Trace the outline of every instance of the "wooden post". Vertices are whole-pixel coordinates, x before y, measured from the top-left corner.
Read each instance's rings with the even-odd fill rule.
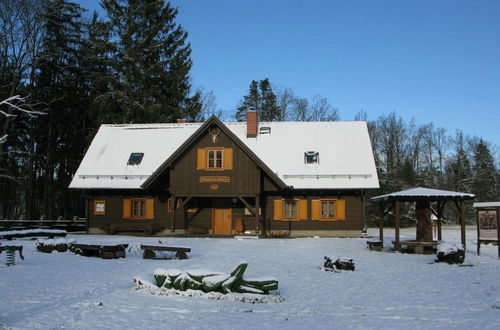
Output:
[[[498,254],[498,258],[500,258],[500,207],[498,207],[496,208],[497,222],[497,238]]]
[[[475,212],[477,228],[477,255],[480,255],[480,231],[479,214],[479,208],[476,208]]]
[[[441,201],[443,202],[438,202],[438,224],[438,241],[441,241],[442,239],[442,221],[443,213],[446,202],[447,201]]]
[[[464,201],[460,201],[459,215],[461,228],[461,239],[464,249],[466,248],[466,242],[465,223],[465,203]]]
[[[171,196],[172,200],[172,224],[171,231],[172,233],[175,232],[176,226],[176,212],[177,204],[175,195],[173,195]]]
[[[400,203],[399,201],[395,201],[394,204],[395,224],[395,249],[396,251],[400,251],[401,248],[399,243],[400,241],[400,235],[399,231],[400,223]]]
[[[259,217],[260,201],[260,197],[261,196],[257,195],[255,197],[255,212],[256,224],[259,224]],[[262,235],[264,229],[262,224],[260,224],[261,229],[260,231]]]
[[[383,225],[385,209],[385,203],[383,202],[382,201],[379,205],[380,216],[379,217],[379,239],[382,243],[382,247],[383,247],[384,237],[383,229]]]

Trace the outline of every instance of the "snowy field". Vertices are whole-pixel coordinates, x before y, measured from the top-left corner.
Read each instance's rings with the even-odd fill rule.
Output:
[[[483,245],[481,257],[475,255],[476,232],[468,229],[465,267],[434,263],[434,255],[420,255],[370,251],[366,246],[365,239],[332,239],[326,238],[238,240],[234,239],[174,238],[160,239],[172,246],[188,246],[193,249],[187,260],[144,260],[138,246],[142,243],[157,243],[159,238],[120,236],[68,235],[79,243],[111,244],[129,243],[126,259],[107,260],[79,256],[70,252],[46,254],[35,251],[36,240],[20,239],[13,241],[24,246],[25,261],[21,260],[16,252],[16,266],[5,267],[5,253],[0,254],[0,329],[264,329],[319,329],[348,328],[399,329],[422,328],[463,329],[500,329],[500,261],[497,257],[497,247]],[[279,279],[279,293],[284,300],[280,302],[253,304],[234,301],[208,299],[204,297],[154,296],[134,289],[133,281],[134,275],[152,281],[155,268],[202,269],[229,272],[241,261],[248,261],[247,277],[270,276]],[[331,273],[320,270],[324,255],[334,255],[354,258],[356,272]],[[442,233],[446,242],[459,242],[460,230],[447,229]],[[402,238],[414,239],[415,233],[414,229],[402,231]],[[386,245],[393,238],[390,231],[386,231]]]

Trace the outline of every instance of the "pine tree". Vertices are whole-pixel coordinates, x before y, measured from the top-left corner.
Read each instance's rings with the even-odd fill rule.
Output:
[[[481,138],[480,141],[474,145],[473,149],[474,153],[473,179],[472,186],[472,191],[476,196],[477,201],[497,201],[497,180],[496,176],[497,170],[495,166],[493,157],[487,144]]]
[[[111,83],[111,91],[105,94],[107,102],[114,109],[118,109],[121,114],[120,123],[134,122],[170,122],[186,116],[184,105],[193,103],[195,99],[188,101],[190,91],[189,74],[192,64],[190,56],[191,52],[191,47],[187,40],[187,33],[175,21],[178,10],[162,0],[103,0],[102,5],[107,13],[109,32],[109,46],[112,63],[112,73],[115,78]]]
[[[469,158],[467,153],[465,149],[465,145],[463,133],[458,130],[455,143],[456,145],[455,155],[453,159],[450,163],[447,170],[448,176],[448,184],[450,185],[450,189],[457,191],[464,192],[471,192],[471,183],[472,171]]]
[[[237,121],[246,121],[246,112],[251,111],[255,111],[260,112],[261,106],[261,96],[259,90],[259,83],[253,79],[249,88],[249,94],[245,95],[243,100],[238,107],[236,111],[235,117]]]
[[[259,121],[265,121],[269,122],[278,120],[280,116],[280,112],[277,103],[277,99],[274,93],[270,84],[269,79],[265,79],[260,81],[259,86],[261,98],[261,107],[259,115]]]

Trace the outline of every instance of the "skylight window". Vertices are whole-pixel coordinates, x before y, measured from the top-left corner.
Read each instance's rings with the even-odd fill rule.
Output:
[[[143,159],[144,153],[131,153],[131,154],[127,163],[127,165],[139,165]]]
[[[313,151],[308,151],[304,153],[304,160],[305,164],[319,164],[319,152]]]
[[[270,134],[271,132],[271,127],[260,127],[260,134]]]

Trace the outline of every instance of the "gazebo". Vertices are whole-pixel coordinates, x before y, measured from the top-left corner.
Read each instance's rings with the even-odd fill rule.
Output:
[[[465,248],[465,201],[474,199],[474,195],[466,193],[418,187],[411,189],[392,193],[371,198],[371,200],[379,203],[380,212],[379,225],[379,244],[383,247],[383,238],[384,218],[389,212],[393,211],[395,219],[395,239],[393,242],[395,250],[400,251],[402,246],[406,246],[413,249],[418,253],[423,253],[427,249],[432,248],[438,244],[433,239],[431,213],[435,215],[437,219],[438,229],[438,241],[442,239],[441,228],[441,222],[445,205],[449,202],[453,202],[454,210],[458,217],[461,228],[461,241]],[[408,241],[400,241],[400,204],[406,202],[415,203],[416,223],[416,240]]]

